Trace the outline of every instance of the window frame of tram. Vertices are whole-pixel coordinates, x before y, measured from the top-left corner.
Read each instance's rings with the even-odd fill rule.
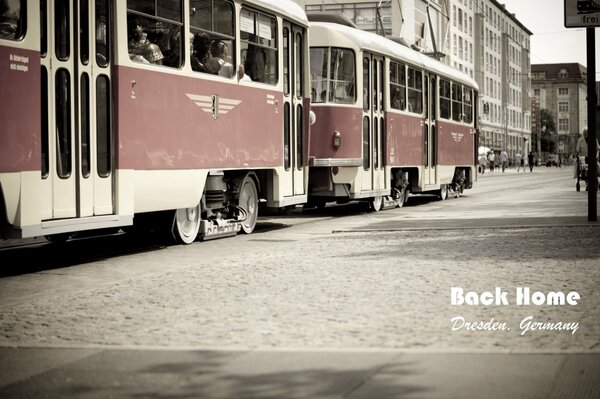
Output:
[[[190,32],[193,38],[192,43],[193,48],[190,56],[192,63],[192,71],[216,75],[230,79],[235,75],[236,56],[235,45],[236,41],[235,8],[233,2],[228,0],[191,0],[190,5]],[[205,54],[197,55],[194,48],[201,45]],[[198,45],[194,45],[194,40],[198,40]],[[221,66],[216,67],[215,61]],[[223,53],[228,49],[228,54]],[[212,57],[214,60],[209,61]]]
[[[301,100],[304,98],[304,81],[303,77],[304,71],[304,32],[296,32],[294,41],[295,49],[294,61],[295,95],[298,100],[300,100],[296,106],[296,119],[297,123],[296,130],[296,158],[297,162],[296,166],[297,170],[302,170],[304,163],[304,119],[304,106]]]
[[[423,104],[423,72],[419,69],[408,66],[407,75],[407,98],[408,112],[421,115],[424,109]]]
[[[311,81],[311,97],[312,103],[355,104],[357,99],[356,88],[356,57],[355,52],[351,49],[336,47],[311,47],[310,50],[311,75],[315,77]],[[342,83],[342,93],[346,92],[346,96],[338,96],[338,83]],[[333,79],[332,76],[339,78],[340,72],[342,75],[342,79]]]
[[[109,177],[112,171],[112,158],[111,154],[112,136],[111,132],[112,120],[112,114],[110,98],[111,98],[110,91],[111,90],[109,76],[102,74],[97,76],[96,81],[96,126],[97,136],[96,141],[97,163],[97,172],[100,177],[104,178]]]
[[[25,36],[27,32],[27,0],[21,0],[9,6],[7,5],[5,10],[2,10],[0,18],[3,22],[0,28],[0,39],[16,41],[22,40]]]
[[[240,43],[241,63],[244,67],[245,75],[249,77],[252,82],[273,85],[277,85],[279,80],[278,59],[279,48],[278,47],[278,21],[273,15],[262,12],[249,7],[243,6],[240,11]],[[263,66],[258,62],[263,57]]]
[[[363,167],[364,171],[370,170],[371,161],[370,140],[371,135],[370,134],[371,124],[369,115],[363,115]],[[370,110],[370,97],[369,92],[371,75],[370,74],[370,66],[371,64],[369,58],[365,57],[363,59],[363,112],[367,114]]]
[[[55,88],[56,120],[57,139],[56,148],[56,164],[58,177],[62,179],[68,179],[71,175],[72,171],[71,152],[71,146],[72,142],[71,137],[71,100],[71,77],[68,70],[64,68],[59,68],[56,72]]]
[[[149,2],[145,0],[127,0],[127,16],[128,48],[130,59],[135,62],[146,64],[159,65],[174,68],[182,68],[184,47],[183,42],[184,34],[183,1],[175,0],[156,2]]]
[[[456,122],[463,122],[463,103],[462,105],[463,99],[463,89],[461,84],[452,83],[452,120]]]
[[[405,64],[394,61],[390,61],[390,107],[395,110],[406,111],[407,96],[406,93],[406,68]]]

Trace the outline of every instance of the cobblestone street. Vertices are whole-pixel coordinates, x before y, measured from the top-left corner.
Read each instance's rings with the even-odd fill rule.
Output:
[[[92,285],[83,290],[67,288],[55,295],[0,308],[0,346],[116,345],[120,346],[197,347],[377,348],[420,349],[439,351],[587,351],[600,349],[600,316],[598,228],[594,225],[546,226],[533,219],[505,218],[483,221],[484,226],[464,225],[465,220],[442,218],[444,223],[428,228],[424,221],[415,224],[398,218],[419,211],[450,212],[462,201],[477,199],[477,191],[467,197],[442,203],[436,202],[373,214],[362,214],[342,220],[322,220],[285,229],[182,247],[177,246],[95,262],[88,266],[102,270],[111,267],[119,269],[145,264],[152,272],[127,276],[115,282]],[[576,291],[582,296],[577,306],[516,306],[515,287],[530,287],[532,291]],[[450,306],[450,288],[456,286],[475,292],[494,291],[496,286],[509,292],[509,306]],[[452,331],[450,319],[458,315],[469,322],[505,321],[511,331]],[[579,331],[526,331],[522,336],[521,321],[528,316],[539,322],[579,323]],[[38,278],[52,279],[52,274],[71,274],[61,269],[42,273]],[[512,180],[517,176],[494,176],[481,182],[483,190],[492,179]],[[3,292],[10,292],[13,277],[3,280]],[[554,219],[555,224],[568,223],[567,213]],[[330,233],[317,233],[326,227]]]

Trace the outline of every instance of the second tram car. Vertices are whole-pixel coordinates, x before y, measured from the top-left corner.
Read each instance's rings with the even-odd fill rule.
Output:
[[[305,203],[307,196],[307,132],[309,116],[307,19],[303,9],[291,0],[98,0],[30,1],[1,1],[0,58],[0,217],[3,237],[47,236],[61,239],[76,231],[127,226],[140,219],[163,220],[178,241],[191,243],[200,235],[206,238],[253,231],[260,201],[273,208]]]
[[[385,205],[403,206],[409,193],[435,193],[442,199],[447,198],[449,190],[459,195],[465,188],[470,188],[476,178],[476,154],[477,132],[475,108],[478,86],[473,79],[429,57],[383,37],[341,23],[323,22],[311,22],[310,42],[311,86],[312,109],[316,115],[316,122],[311,128],[309,155],[310,172],[309,201],[317,206],[332,201],[362,200],[370,202],[372,209],[377,211]]]

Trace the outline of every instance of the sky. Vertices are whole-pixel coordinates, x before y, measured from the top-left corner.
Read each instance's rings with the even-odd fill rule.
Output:
[[[587,67],[586,37],[585,28],[564,28],[564,0],[497,0],[501,4],[505,4],[508,12],[515,13],[518,20],[533,33],[531,37],[531,64],[564,63],[578,63]],[[600,32],[600,28],[595,28],[596,68],[596,81],[600,80]]]

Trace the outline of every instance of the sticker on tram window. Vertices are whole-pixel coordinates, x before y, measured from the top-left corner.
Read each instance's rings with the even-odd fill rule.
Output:
[[[254,15],[250,13],[242,11],[241,15],[240,16],[240,27],[241,31],[253,34],[255,33],[254,24]]]
[[[273,39],[272,38],[271,25],[271,21],[268,17],[259,16],[259,31],[258,33],[259,37],[269,40]]]

